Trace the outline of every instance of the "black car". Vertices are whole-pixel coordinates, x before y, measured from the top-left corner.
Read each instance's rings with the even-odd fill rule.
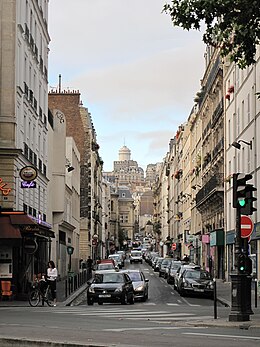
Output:
[[[135,299],[139,299],[142,301],[146,301],[148,298],[148,285],[149,279],[146,279],[142,271],[141,271],[137,269],[135,270],[124,270],[124,272],[128,274],[133,283]]]
[[[198,269],[186,269],[181,276],[181,280],[179,286],[179,292],[181,296],[184,296],[188,294],[198,294],[212,298],[213,298],[214,292],[214,285],[213,280],[209,272],[204,270]]]
[[[88,282],[89,286],[87,290],[87,301],[88,305],[93,305],[94,301],[101,305],[105,302],[121,302],[121,304],[128,304],[126,303],[134,304],[134,290],[132,282],[128,274],[126,273],[114,271],[101,271],[95,273],[94,277],[92,282]]]

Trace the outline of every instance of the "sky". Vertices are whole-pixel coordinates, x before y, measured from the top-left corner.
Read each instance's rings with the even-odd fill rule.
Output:
[[[202,33],[198,31],[185,31],[172,25],[170,16],[161,11],[166,0],[49,0],[49,34],[51,39],[49,57],[49,88],[58,88],[59,73],[62,77],[62,90],[80,90],[82,103],[91,114],[97,137],[97,142],[100,146],[99,153],[104,163],[104,171],[113,171],[113,161],[118,160],[119,149],[125,144],[131,151],[131,159],[136,160],[145,171],[147,164],[161,162],[168,151],[170,139],[174,137],[179,125],[186,121],[194,104],[193,100],[200,86],[204,71],[204,58],[205,46],[202,40]]]

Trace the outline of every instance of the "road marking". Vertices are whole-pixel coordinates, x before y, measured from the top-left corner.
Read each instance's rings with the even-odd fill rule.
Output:
[[[120,332],[127,331],[138,331],[138,330],[142,331],[159,330],[174,330],[185,329],[188,327],[163,327],[159,326],[161,327],[147,327],[129,328],[120,328],[104,329],[100,330],[103,331]],[[192,329],[198,329],[198,327],[189,327]]]
[[[230,338],[243,339],[256,340],[260,340],[260,337],[247,336],[233,335],[216,334],[211,334],[195,333],[190,333],[186,332],[188,333],[184,333],[182,334],[189,335],[194,335],[211,337],[223,337]]]
[[[175,303],[167,303],[168,306],[181,306],[179,304]]]
[[[167,316],[163,317],[155,316],[153,318],[151,317],[146,317],[150,319],[148,320],[159,321],[171,321],[190,320],[188,321],[193,320],[208,319],[212,319],[212,316],[205,316],[185,317],[171,317]],[[130,318],[125,317],[125,319],[132,320],[142,320],[145,318],[139,317],[128,317]]]
[[[150,302],[142,304],[144,305],[148,305],[146,306],[151,305],[156,305],[156,303]]]
[[[175,293],[173,292],[170,293],[173,295],[175,295]]]
[[[187,301],[186,299],[182,298],[183,301],[188,305],[192,307],[197,307],[202,306],[197,304],[192,304]]]

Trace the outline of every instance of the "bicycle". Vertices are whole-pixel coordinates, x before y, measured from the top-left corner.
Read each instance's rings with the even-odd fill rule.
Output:
[[[33,284],[32,289],[29,294],[28,298],[30,306],[35,307],[39,305],[40,301],[42,302],[42,306],[44,306],[44,302],[46,302],[48,306],[52,307],[53,305],[54,307],[54,302],[52,296],[50,285],[43,279],[44,280],[38,280]]]

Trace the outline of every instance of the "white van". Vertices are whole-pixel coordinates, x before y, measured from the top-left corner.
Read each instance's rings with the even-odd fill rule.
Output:
[[[138,250],[132,250],[130,254],[130,262],[131,264],[136,262],[140,262],[142,265],[142,252]]]

